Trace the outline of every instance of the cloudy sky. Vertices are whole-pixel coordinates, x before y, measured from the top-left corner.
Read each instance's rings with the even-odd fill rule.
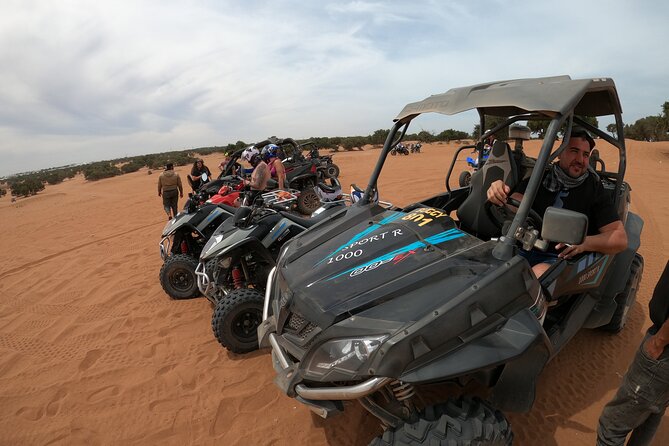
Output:
[[[292,137],[366,135],[389,125],[405,104],[455,87],[496,80],[568,74],[574,78],[607,76],[616,80],[626,123],[660,111],[661,104],[669,99],[669,26],[669,2],[657,0],[560,1],[447,0],[421,1],[223,1],[135,0],[108,2],[65,0],[0,0],[0,175],[46,167],[148,153],[263,139],[268,136]],[[420,120],[409,131],[455,129],[471,131],[476,119],[473,113],[459,117]]]

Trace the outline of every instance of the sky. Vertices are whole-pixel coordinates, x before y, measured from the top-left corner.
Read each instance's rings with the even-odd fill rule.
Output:
[[[0,0],[0,176],[49,167],[151,153],[262,140],[269,136],[293,137],[369,135],[378,129],[387,129],[404,105],[457,87],[499,80],[569,74],[572,78],[611,77],[616,82],[626,123],[661,112],[661,104],[669,99],[668,2],[662,0],[556,1],[473,0],[395,1],[239,1],[119,0],[112,2],[69,0]],[[471,132],[478,117],[472,112],[452,117],[437,116],[419,117],[408,132],[431,131],[437,133],[448,128]]]

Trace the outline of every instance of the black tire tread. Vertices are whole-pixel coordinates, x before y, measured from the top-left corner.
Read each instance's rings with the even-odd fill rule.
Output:
[[[243,342],[236,338],[231,330],[229,318],[234,316],[234,312],[241,306],[258,304],[261,312],[264,301],[264,297],[258,290],[247,288],[243,288],[233,291],[218,301],[214,310],[211,324],[214,335],[221,345],[233,353],[247,353],[258,349],[258,342],[257,337],[254,343]]]
[[[508,422],[500,411],[496,410],[480,399],[475,397],[462,397],[457,400],[453,400],[434,406],[430,406],[425,409],[419,420],[413,423],[407,423],[394,430],[386,430],[382,436],[375,439],[369,444],[375,446],[409,446],[413,445],[448,446],[508,446],[512,444],[513,435]]]
[[[200,292],[197,286],[195,274],[195,269],[198,264],[198,260],[187,254],[176,254],[168,256],[161,268],[159,274],[160,283],[164,291],[173,299],[179,300],[184,299],[188,299],[200,296]],[[180,263],[186,265],[181,265],[192,271],[194,282],[194,286],[190,293],[181,293],[171,287],[168,279],[169,273],[169,269]]]

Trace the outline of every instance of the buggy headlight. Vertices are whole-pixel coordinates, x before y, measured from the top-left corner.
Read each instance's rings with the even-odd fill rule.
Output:
[[[341,372],[348,375],[357,374],[360,368],[364,365],[371,355],[381,344],[388,336],[386,335],[357,338],[348,338],[332,340],[321,345],[311,357],[308,363],[306,371],[307,375],[311,375],[320,377],[335,372]]]

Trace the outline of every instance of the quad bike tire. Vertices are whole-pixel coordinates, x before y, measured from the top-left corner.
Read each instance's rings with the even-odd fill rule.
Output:
[[[467,171],[464,171],[460,173],[459,178],[459,185],[462,187],[466,187],[470,185],[472,176],[471,172]]]
[[[297,210],[301,213],[305,215],[310,215],[317,209],[321,206],[320,199],[316,193],[312,188],[308,188],[301,191],[299,196],[297,200]]]
[[[233,291],[216,303],[212,319],[212,329],[215,337],[222,346],[234,353],[245,353],[257,350],[258,346],[257,328],[262,321],[264,297],[259,291],[254,289],[242,288]]]
[[[386,430],[383,435],[373,440],[369,445],[380,446],[434,445],[455,446],[510,446],[514,438],[508,422],[501,412],[493,408],[478,398],[462,397],[457,400],[452,400],[442,404],[427,407],[416,422],[406,423],[394,430]]]
[[[162,288],[171,298],[179,300],[193,298],[199,296],[200,292],[197,285],[197,278],[195,274],[195,270],[198,264],[198,260],[188,254],[176,254],[168,257],[165,261],[160,270],[159,277]]]
[[[340,172],[339,168],[336,164],[332,163],[326,166],[325,171],[325,176],[328,178],[337,178]]]
[[[629,310],[635,301],[638,288],[641,281],[644,265],[644,260],[642,256],[636,253],[630,268],[630,273],[624,291],[616,296],[616,300],[617,306],[610,322],[599,329],[615,333],[619,333],[624,327],[628,317]]]

